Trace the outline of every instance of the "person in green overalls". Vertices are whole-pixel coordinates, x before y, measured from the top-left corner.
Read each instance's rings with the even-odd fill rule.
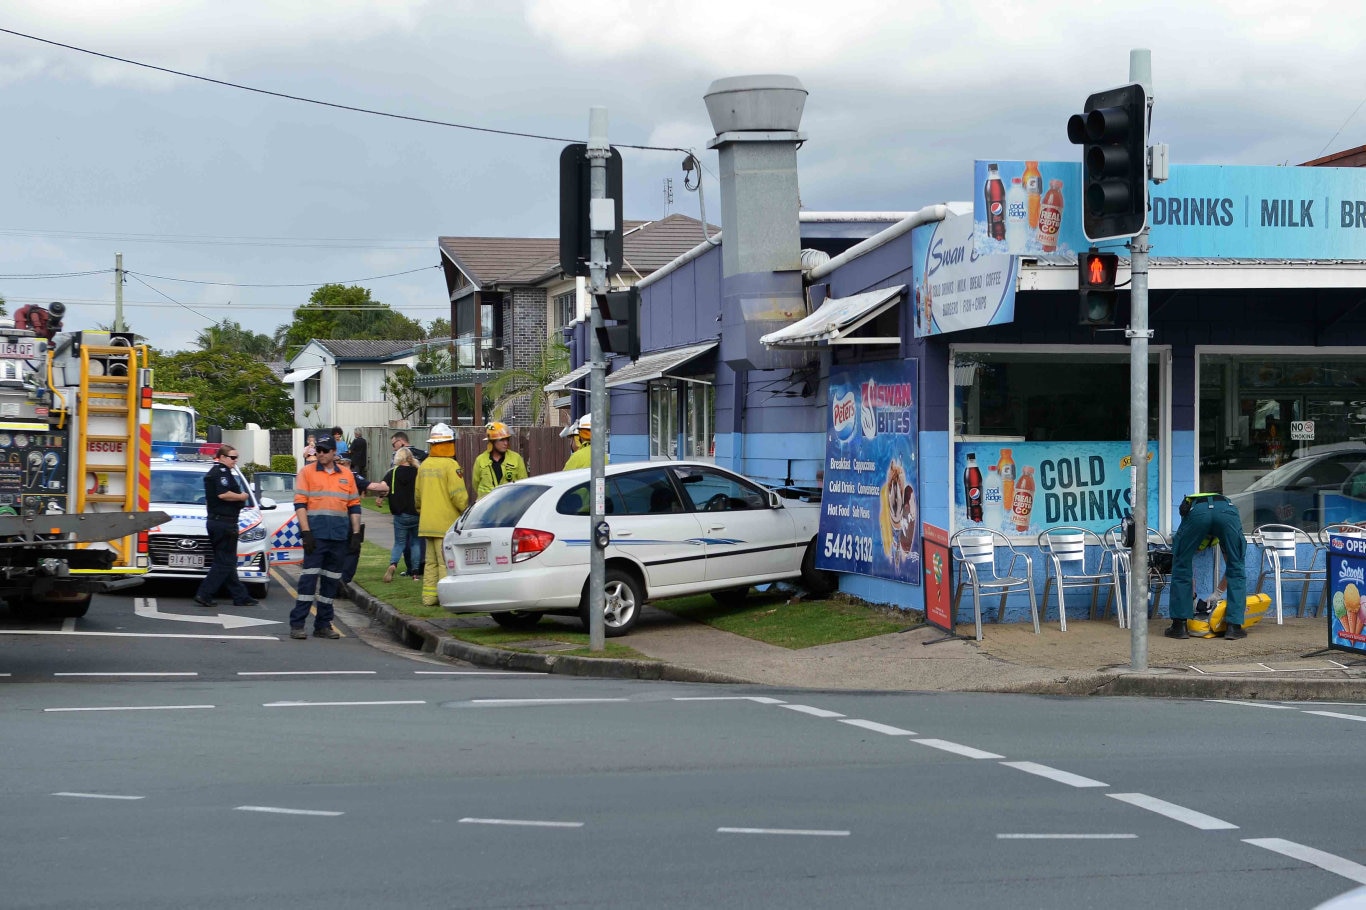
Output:
[[[1193,561],[1197,552],[1217,539],[1225,563],[1227,584],[1226,629],[1224,637],[1230,641],[1244,638],[1248,635],[1243,626],[1246,608],[1246,578],[1244,570],[1246,543],[1239,511],[1225,496],[1215,493],[1193,493],[1184,498],[1179,509],[1182,521],[1172,540],[1173,560],[1170,600],[1171,626],[1163,632],[1168,637],[1178,639],[1189,638],[1186,622],[1193,617],[1194,599],[1193,576]]]

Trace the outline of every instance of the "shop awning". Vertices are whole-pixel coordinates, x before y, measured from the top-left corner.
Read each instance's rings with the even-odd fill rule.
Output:
[[[686,347],[645,355],[608,376],[606,386],[611,388],[631,383],[643,383],[662,378],[691,361],[716,349],[720,341],[712,341]]]
[[[761,336],[761,343],[771,346],[808,346],[822,342],[837,343],[881,344],[900,343],[900,337],[846,337],[898,303],[906,285],[897,285],[842,298],[827,298],[815,311],[804,318],[781,329]]]
[[[544,392],[552,394],[566,391],[579,380],[587,376],[591,370],[591,363],[585,363],[564,376],[547,384],[543,388]]]
[[[290,383],[297,383],[305,381],[312,378],[321,372],[322,367],[311,367],[294,371],[284,376],[284,381]]]

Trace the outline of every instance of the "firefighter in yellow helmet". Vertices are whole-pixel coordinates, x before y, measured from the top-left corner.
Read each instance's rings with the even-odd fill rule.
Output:
[[[577,423],[577,435],[579,442],[579,446],[571,455],[565,464],[563,470],[570,470],[591,467],[592,430],[591,423],[591,415],[584,415]],[[609,463],[609,458],[604,457],[604,464]]]
[[[429,454],[420,466],[415,485],[414,498],[420,515],[418,531],[426,546],[421,595],[423,606],[438,606],[437,583],[446,571],[443,543],[445,534],[469,505],[469,496],[462,470],[455,458],[454,433],[447,424],[439,423],[433,426],[428,437]]]
[[[473,469],[473,481],[476,500],[491,492],[495,487],[526,479],[529,475],[525,462],[519,454],[510,449],[511,432],[505,423],[494,421],[486,425],[487,449],[475,458]]]

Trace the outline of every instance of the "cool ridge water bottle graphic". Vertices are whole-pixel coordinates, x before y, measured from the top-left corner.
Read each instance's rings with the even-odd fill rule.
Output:
[[[1012,253],[1021,253],[1025,251],[1029,235],[1028,220],[1028,197],[1020,177],[1012,178],[1011,186],[1006,196],[1005,231],[1008,251]]]
[[[981,523],[983,519],[982,494],[982,475],[976,463],[975,453],[968,453],[967,458],[967,466],[964,473],[964,490],[968,520],[977,523]]]
[[[984,195],[986,207],[988,233],[994,240],[1006,240],[1006,228],[1005,209],[1006,195],[997,164],[993,163],[988,165],[988,175],[984,187]]]
[[[1004,518],[1003,491],[1000,475],[997,465],[990,465],[988,469],[983,491],[984,521],[987,527],[993,530],[1001,530]]]

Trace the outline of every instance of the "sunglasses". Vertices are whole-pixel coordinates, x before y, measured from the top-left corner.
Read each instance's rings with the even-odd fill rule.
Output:
[[[235,454],[233,455],[227,455],[223,457],[225,457],[234,460],[238,460],[239,456]]]

